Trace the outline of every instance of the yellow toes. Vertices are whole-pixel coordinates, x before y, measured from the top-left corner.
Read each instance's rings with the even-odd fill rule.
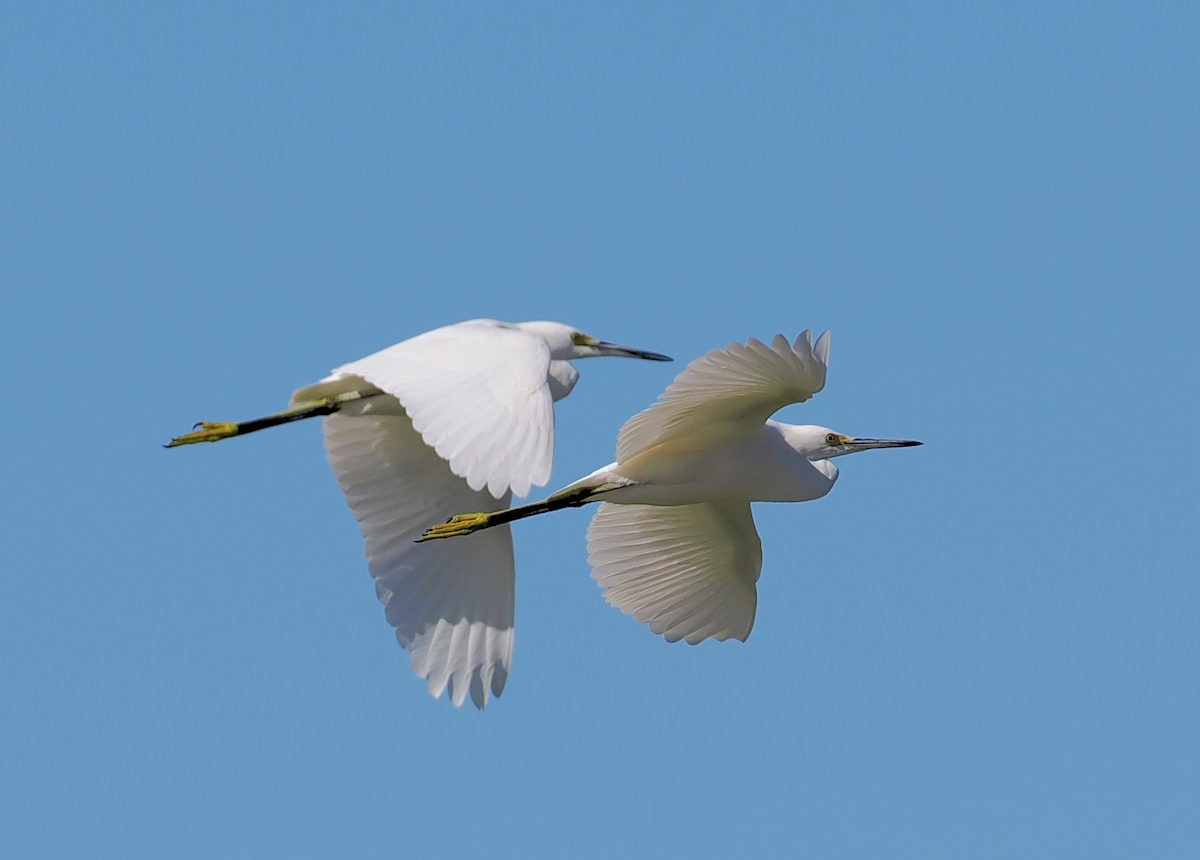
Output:
[[[237,435],[238,427],[237,423],[223,422],[200,422],[192,432],[173,438],[165,447],[172,447],[203,442],[214,442]]]
[[[486,526],[490,515],[486,513],[457,514],[445,522],[428,528],[415,542],[421,542],[429,540],[447,538],[470,534]]]

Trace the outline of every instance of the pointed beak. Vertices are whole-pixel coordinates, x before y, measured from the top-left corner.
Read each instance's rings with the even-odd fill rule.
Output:
[[[590,345],[597,350],[597,355],[608,356],[616,356],[636,358],[655,361],[673,361],[671,357],[659,353],[643,350],[603,341],[597,341]]]
[[[921,441],[907,440],[875,439],[863,438],[851,438],[846,444],[856,450],[866,450],[884,448],[892,448],[918,446],[923,445]]]

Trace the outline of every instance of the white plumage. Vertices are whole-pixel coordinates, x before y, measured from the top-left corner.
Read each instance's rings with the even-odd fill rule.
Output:
[[[550,478],[554,446],[554,402],[572,392],[579,375],[569,361],[592,356],[622,356],[669,361],[667,356],[601,341],[563,323],[540,321],[511,324],[492,320],[473,320],[429,331],[338,368],[323,380],[295,391],[289,410],[242,424],[202,423],[200,429],[172,440],[168,447],[226,438],[321,414],[328,458],[363,535],[369,570],[399,643],[410,652],[412,667],[435,698],[447,690],[455,707],[469,697],[480,708],[505,688],[513,648],[514,562],[510,530],[498,529],[478,540],[444,547],[414,543],[428,524],[467,508],[495,512]]]

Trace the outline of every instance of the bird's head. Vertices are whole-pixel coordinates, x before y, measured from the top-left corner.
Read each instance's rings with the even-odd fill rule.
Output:
[[[871,449],[905,447],[922,445],[922,442],[911,440],[865,438],[849,436],[825,427],[813,425],[782,425],[784,429],[784,436],[791,446],[811,460],[823,460]]]
[[[598,356],[617,356],[637,358],[656,361],[671,361],[670,356],[600,340],[566,324],[549,321],[534,321],[517,324],[520,329],[541,336],[549,345],[552,360],[567,360]]]

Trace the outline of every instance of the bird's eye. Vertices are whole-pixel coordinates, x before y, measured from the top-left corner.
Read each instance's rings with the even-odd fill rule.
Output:
[[[841,444],[841,439],[838,434],[832,433],[826,434],[825,440],[827,444],[832,446],[836,446]]]

